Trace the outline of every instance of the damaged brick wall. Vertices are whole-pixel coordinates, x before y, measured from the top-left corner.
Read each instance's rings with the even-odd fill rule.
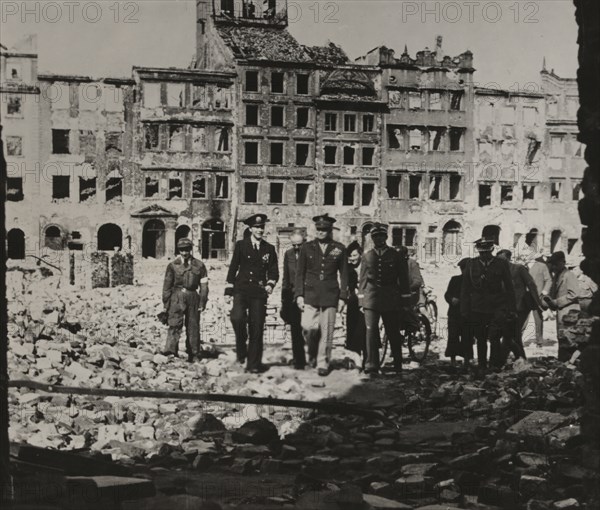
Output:
[[[91,254],[90,258],[91,268],[91,288],[104,288],[109,286],[110,277],[109,272],[109,257],[107,253],[101,252],[96,252]]]
[[[134,277],[134,270],[133,255],[129,253],[123,253],[117,252],[111,257],[110,264],[110,286],[115,287],[121,285],[133,285]]]

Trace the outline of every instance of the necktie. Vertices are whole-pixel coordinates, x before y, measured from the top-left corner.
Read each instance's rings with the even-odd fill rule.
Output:
[[[184,262],[184,266],[186,269],[189,265],[189,263],[187,259],[185,259]]]

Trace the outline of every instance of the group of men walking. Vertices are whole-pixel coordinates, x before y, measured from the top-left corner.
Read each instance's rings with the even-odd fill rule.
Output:
[[[537,345],[543,345],[543,312],[549,308],[557,313],[558,359],[568,362],[574,350],[562,333],[564,326],[564,317],[572,310],[580,310],[579,299],[581,294],[577,278],[566,267],[566,260],[563,252],[554,252],[546,262],[541,257],[530,261],[527,265],[512,263],[512,251],[504,249],[493,255],[494,241],[490,239],[480,239],[475,244],[479,257],[463,259],[458,264],[462,274],[451,278],[445,296],[449,305],[448,318],[448,342],[446,352],[453,362],[457,356],[463,357],[467,365],[473,358],[473,342],[477,345],[478,366],[484,369],[488,367],[487,349],[490,344],[489,363],[493,369],[501,369],[511,352],[517,358],[527,359],[522,337],[531,313],[534,319]]]

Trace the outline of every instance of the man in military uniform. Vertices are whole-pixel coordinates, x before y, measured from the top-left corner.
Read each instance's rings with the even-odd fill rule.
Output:
[[[265,214],[256,214],[248,218],[244,222],[250,229],[251,235],[236,243],[234,251],[227,276],[227,285],[225,292],[227,304],[233,299],[233,305],[230,316],[236,338],[236,352],[238,361],[242,364],[247,361],[246,371],[253,373],[258,373],[264,370],[262,363],[263,343],[263,336],[268,296],[272,294],[274,288],[279,278],[277,255],[274,247],[263,239],[265,225],[268,220]]]
[[[463,274],[460,302],[461,314],[465,319],[465,326],[477,341],[478,364],[481,369],[487,368],[487,341],[491,345],[490,364],[495,368],[501,368],[505,358],[502,351],[501,340],[503,336],[511,333],[508,329],[516,317],[516,300],[509,265],[507,261],[492,255],[494,240],[482,238],[475,242],[475,246],[479,253],[478,257],[468,259]]]
[[[322,376],[328,375],[336,316],[336,312],[342,313],[347,299],[348,275],[348,264],[346,251],[344,245],[332,240],[332,232],[335,219],[326,214],[312,218],[316,228],[316,239],[304,244],[299,257],[296,276],[295,295],[296,301],[302,313],[302,325],[304,337],[308,346],[309,366],[318,368],[318,374]]]
[[[410,305],[411,294],[409,285],[408,266],[406,258],[386,244],[388,237],[388,228],[386,224],[375,223],[370,232],[375,247],[364,255],[361,267],[358,291],[359,303],[364,311],[367,334],[367,358],[365,368],[365,373],[375,375],[379,372],[379,319],[383,320],[385,331],[389,339],[395,368],[399,372],[402,368],[402,342],[400,334],[399,310]]]
[[[294,292],[297,264],[302,246],[305,241],[304,232],[298,229],[294,231],[290,239],[292,247],[287,250],[284,255],[282,286],[281,296],[282,302],[280,316],[290,327],[294,368],[298,370],[304,370],[306,363],[304,340],[302,333],[301,320],[301,314],[294,299]]]
[[[178,343],[184,323],[186,328],[186,348],[189,361],[193,361],[201,357],[200,344],[200,313],[205,309],[208,296],[208,282],[207,269],[201,260],[192,257],[192,240],[184,238],[177,241],[177,247],[180,253],[167,267],[164,281],[162,298],[167,314],[167,322],[169,327],[166,344],[163,354],[178,356]]]

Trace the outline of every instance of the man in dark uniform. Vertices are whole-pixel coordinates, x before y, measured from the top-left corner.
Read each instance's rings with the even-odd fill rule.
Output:
[[[383,320],[384,328],[389,340],[396,371],[402,371],[402,344],[400,332],[399,310],[410,305],[411,292],[409,287],[408,266],[406,258],[386,244],[388,237],[388,228],[386,224],[375,223],[370,232],[375,247],[364,255],[361,267],[358,292],[359,302],[364,311],[367,335],[367,357],[365,369],[366,374],[376,375],[379,371],[379,319]]]
[[[511,334],[507,329],[516,317],[516,306],[514,290],[508,262],[500,258],[493,256],[492,252],[494,244],[493,240],[483,238],[476,241],[475,246],[479,253],[479,257],[472,258],[467,261],[463,273],[460,302],[461,314],[465,319],[466,326],[477,342],[478,364],[481,369],[487,368],[487,345],[488,339],[491,345],[490,364],[495,368],[500,368],[504,361],[501,343],[501,339],[506,333]]]
[[[236,353],[239,362],[243,364],[247,360],[246,370],[252,373],[257,373],[264,370],[262,363],[263,337],[267,299],[271,295],[279,277],[278,263],[275,248],[263,239],[265,225],[268,220],[265,214],[256,214],[243,221],[250,229],[251,235],[236,243],[234,251],[227,276],[227,285],[225,292],[227,304],[233,299],[233,305],[230,316],[236,338]]]
[[[295,295],[298,306],[302,312],[302,325],[304,337],[308,346],[309,364],[318,368],[318,374],[322,376],[328,375],[336,316],[336,312],[342,313],[347,299],[348,277],[348,264],[346,251],[344,245],[332,240],[332,232],[335,219],[326,214],[312,218],[316,228],[316,240],[305,243],[300,253],[296,276]]]
[[[284,255],[282,286],[282,302],[280,316],[290,327],[294,368],[298,370],[304,370],[306,363],[304,340],[302,333],[301,320],[301,313],[294,299],[294,291],[297,265],[301,249],[305,241],[304,232],[298,229],[294,231],[290,239],[293,246],[287,250]]]
[[[184,323],[186,328],[186,346],[189,362],[201,357],[200,346],[200,313],[205,309],[208,296],[208,278],[206,268],[202,261],[192,257],[192,240],[184,238],[177,241],[177,247],[180,253],[167,267],[164,281],[162,298],[167,314],[169,327],[166,344],[163,354],[178,356],[178,343]],[[200,287],[200,294],[196,291]]]

